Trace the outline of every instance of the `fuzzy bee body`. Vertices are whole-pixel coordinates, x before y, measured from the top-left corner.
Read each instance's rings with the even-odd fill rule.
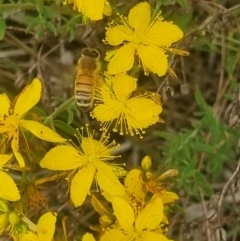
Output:
[[[75,90],[74,88],[75,99],[78,106],[82,111],[89,111],[93,105],[95,90],[99,80],[99,72],[101,67],[100,60],[100,56],[99,52],[95,49],[91,48],[87,48],[83,49],[82,54],[78,62],[77,67],[77,73],[75,83]]]

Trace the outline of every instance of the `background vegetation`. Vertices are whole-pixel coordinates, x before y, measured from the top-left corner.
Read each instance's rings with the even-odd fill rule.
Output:
[[[240,94],[239,90],[240,68],[240,3],[236,0],[151,0],[152,7],[160,7],[165,20],[171,20],[184,31],[186,37],[176,46],[190,52],[190,57],[170,56],[171,66],[178,76],[177,80],[168,75],[161,78],[151,74],[149,76],[139,75],[139,82],[143,89],[154,91],[160,88],[164,110],[161,116],[165,123],[159,123],[148,129],[142,140],[137,137],[120,136],[116,134],[111,136],[122,144],[118,153],[122,156],[122,161],[127,163],[127,169],[140,165],[141,159],[147,154],[153,158],[154,170],[160,173],[170,168],[179,169],[179,176],[173,180],[170,188],[180,195],[180,201],[169,211],[171,215],[169,231],[170,237],[178,241],[224,240],[235,241],[240,239],[240,224],[239,157],[239,114]],[[44,123],[55,129],[63,136],[69,138],[75,133],[75,129],[89,121],[91,129],[98,129],[98,123],[86,113],[81,113],[77,108],[73,99],[74,78],[76,63],[83,47],[90,46],[99,49],[103,60],[108,47],[102,43],[106,25],[113,17],[109,16],[100,21],[84,25],[81,14],[72,10],[71,6],[63,6],[61,1],[9,0],[11,1],[0,0],[0,93],[6,93],[13,98],[36,76],[42,80],[44,87],[41,103],[33,110]],[[41,206],[47,201],[59,214],[60,219],[68,215],[66,223],[67,232],[70,239],[79,240],[82,234],[89,229],[90,224],[97,223],[97,216],[89,207],[89,201],[76,210],[69,202],[67,192],[67,184],[65,180],[60,180],[41,185],[37,189],[44,198],[38,203],[34,202],[31,213],[41,212]],[[131,7],[141,1],[110,0],[114,13],[119,12],[126,15]],[[39,161],[50,146],[35,140],[31,144],[29,153]],[[44,176],[44,171],[37,167],[34,175],[27,177],[30,181]],[[60,220],[57,225],[61,229]]]

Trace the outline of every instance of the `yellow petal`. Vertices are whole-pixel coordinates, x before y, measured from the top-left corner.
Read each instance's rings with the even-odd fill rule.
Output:
[[[125,41],[132,41],[133,37],[133,32],[130,28],[125,25],[119,25],[112,27],[111,25],[107,28],[106,35],[106,41],[111,45],[116,46],[124,42]]]
[[[168,239],[163,235],[155,232],[145,231],[141,233],[142,240],[147,241],[172,241]]]
[[[56,217],[56,213],[48,212],[44,214],[40,217],[40,218],[37,224],[37,226],[41,229],[45,230],[47,232],[41,233],[43,232],[38,232],[37,235],[40,241],[52,241],[54,235],[55,229]]]
[[[70,193],[71,197],[71,199],[75,207],[78,207],[82,205],[85,200],[87,195],[90,191],[90,189],[94,176],[96,170],[94,166],[92,165],[87,165],[89,166],[85,167],[78,171],[78,172],[74,177],[71,183]]]
[[[106,104],[108,105],[103,104],[99,104],[99,105],[95,107],[93,111],[93,115],[97,120],[101,122],[114,120],[114,119],[118,118],[120,114],[120,110],[113,105]],[[116,103],[116,107],[117,105],[119,103]]]
[[[0,170],[3,166],[4,165],[11,159],[13,155],[11,154],[7,155],[9,154],[0,154]]]
[[[112,77],[113,85],[113,90],[116,96],[116,99],[119,101],[126,101],[130,96],[137,86],[137,80],[131,77],[124,73],[116,75],[113,79]],[[123,87],[124,85],[124,89]]]
[[[67,146],[61,145],[50,150],[43,158],[40,163],[41,168],[46,168],[52,170],[70,170],[75,169],[81,166],[82,166],[82,160],[80,155],[79,155],[77,150],[71,146]]]
[[[174,43],[178,41],[183,38],[183,33],[181,29],[177,26],[170,22],[161,21],[157,21],[145,34],[142,38],[142,43],[148,45],[153,45],[167,47]]]
[[[162,76],[165,75],[168,68],[168,61],[167,56],[163,50],[158,47],[154,46],[150,46],[138,45],[138,46],[137,50],[143,66],[143,68],[145,72],[150,71],[154,73],[158,74],[158,76]]]
[[[103,18],[104,0],[82,0],[82,11],[84,15],[85,15],[92,20],[99,20]]]
[[[128,115],[126,115],[127,121],[129,126],[133,128],[137,128],[142,129],[154,124],[159,121],[159,115],[162,111],[162,107],[154,102],[153,100],[145,98],[133,98],[128,100],[126,104],[127,108],[127,111]]]
[[[3,199],[10,201],[16,201],[20,200],[20,194],[15,182],[14,181],[9,175],[2,171],[0,171],[0,198]]]
[[[103,14],[107,16],[110,16],[112,14],[112,10],[111,6],[108,1],[105,1],[104,4]]]
[[[95,196],[93,193],[91,196],[91,204],[96,212],[101,216],[110,216],[111,214],[105,205],[96,197]]]
[[[151,8],[148,2],[142,2],[133,7],[130,11],[128,17],[129,24],[134,28],[136,33],[141,36],[147,28],[149,26],[151,17]]]
[[[41,97],[42,88],[42,84],[40,80],[37,78],[35,78],[30,85],[26,86],[23,90],[17,97],[15,104],[14,110],[14,114],[18,115],[19,119],[20,118],[28,111],[34,106],[37,104]]]
[[[146,229],[150,230],[154,229],[159,225],[163,218],[163,204],[161,200],[162,199],[155,197],[157,198],[152,199],[140,213],[137,218],[135,224],[137,231],[141,232],[142,230]]]
[[[139,202],[143,203],[145,198],[145,194],[142,189],[141,176],[141,171],[137,169],[132,169],[128,174],[125,179],[124,181],[125,185],[125,188],[128,194],[133,197]]]
[[[20,123],[21,127],[25,128],[26,129],[39,138],[50,142],[64,142],[67,140],[63,138],[58,134],[49,128],[38,122],[29,120],[21,120]]]
[[[119,181],[117,177],[114,173],[111,167],[104,163],[104,162],[97,161],[93,164],[95,164],[97,171],[96,179],[101,189],[109,194],[114,196],[117,195],[124,195],[125,193],[124,187],[123,186]]]
[[[173,202],[179,199],[178,195],[176,193],[164,191],[160,193],[157,193],[157,196],[162,200],[163,204],[165,204]]]
[[[25,167],[25,162],[19,150],[19,139],[18,132],[14,132],[14,135],[11,143],[11,147],[13,151],[15,157],[18,162],[19,166],[21,167]]]
[[[127,241],[132,240],[130,235],[125,235],[121,230],[115,229],[110,229],[110,230],[105,232],[101,238],[100,241],[115,241],[113,240],[120,241]]]
[[[82,239],[82,241],[95,241],[95,240],[92,234],[88,233],[84,234],[84,235]]]
[[[5,94],[0,94],[0,101],[1,105],[0,112],[0,122],[3,121],[4,117],[7,115],[9,115],[9,110],[11,106],[10,101],[7,95],[4,93]]]
[[[110,61],[108,65],[108,74],[112,75],[127,71],[131,69],[134,63],[134,58],[135,48],[135,44],[129,43],[119,49]]]
[[[122,198],[118,197],[114,197],[112,200],[112,202],[114,213],[120,225],[124,230],[129,232],[130,233],[132,232],[133,228],[133,224],[135,220],[135,217],[134,212],[132,208],[128,202]]]
[[[106,157],[107,156],[111,156],[110,151],[104,144],[99,141],[95,140],[91,138],[87,138],[85,136],[82,140],[81,146],[85,155],[92,155],[93,153],[97,153],[97,155]],[[98,158],[97,156],[96,159]]]

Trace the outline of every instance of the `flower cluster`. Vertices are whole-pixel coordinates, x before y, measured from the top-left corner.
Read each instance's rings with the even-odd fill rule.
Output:
[[[39,184],[58,179],[64,176],[68,184],[72,204],[76,207],[81,207],[90,195],[93,208],[100,214],[99,224],[91,228],[98,232],[97,240],[104,241],[118,240],[125,241],[168,241],[164,227],[168,225],[168,219],[164,207],[178,199],[177,194],[168,191],[162,180],[178,175],[178,170],[171,169],[159,175],[151,170],[152,161],[148,155],[144,158],[140,167],[127,171],[123,168],[124,164],[115,163],[120,156],[113,155],[120,146],[114,141],[110,141],[110,131],[117,132],[121,135],[138,135],[142,139],[146,128],[162,121],[160,117],[162,110],[161,98],[158,92],[140,91],[137,78],[133,70],[141,68],[146,75],[150,72],[159,76],[164,76],[169,70],[168,53],[188,55],[185,51],[172,48],[172,45],[182,39],[183,33],[179,27],[170,22],[165,22],[160,12],[152,16],[149,2],[141,2],[132,8],[127,17],[119,15],[120,22],[111,21],[106,29],[106,38],[103,43],[116,47],[108,52],[105,60],[109,62],[101,85],[97,85],[93,92],[94,107],[90,115],[100,123],[99,132],[91,131],[89,124],[81,125],[72,140],[65,139],[56,132],[51,118],[51,128],[45,125],[48,118],[42,124],[40,119],[32,109],[40,100],[43,86],[41,80],[36,78],[11,102],[8,96],[4,93],[0,95],[0,236],[4,233],[8,235],[15,241],[53,241],[57,213],[49,211],[48,202],[46,205],[48,212],[42,215],[36,225],[25,216],[31,205],[39,206],[41,198],[37,188]],[[73,4],[73,8],[81,13],[88,20],[96,21],[102,19],[104,15],[110,16],[112,12],[111,6],[107,0],[65,0],[64,4]],[[33,161],[34,157],[28,155],[35,137],[56,144],[49,151],[39,154],[40,161]],[[28,171],[35,170],[36,165],[59,173],[32,182],[28,180]],[[83,236],[82,241],[95,241],[94,235],[87,233]],[[22,172],[22,178],[18,183],[12,174],[15,170]],[[88,91],[80,91],[88,101]],[[103,197],[110,203],[100,201]],[[86,86],[95,86],[87,83]]]
[[[146,170],[132,169],[127,175],[125,179],[125,188],[127,193],[124,197],[116,196],[115,197],[104,194],[105,198],[112,203],[113,213],[110,213],[98,200],[95,196],[92,196],[92,204],[95,209],[100,215],[99,228],[93,226],[93,229],[100,232],[100,241],[107,241],[112,240],[117,237],[120,240],[134,240],[138,241],[159,240],[166,241],[170,240],[164,234],[166,230],[162,228],[168,224],[167,218],[164,212],[164,205],[177,201],[178,197],[174,192],[168,192],[165,187],[159,181],[178,174],[176,170],[169,170],[154,179],[143,181],[143,176]],[[155,190],[146,190],[146,184],[150,182],[155,182],[155,186],[160,187]],[[84,241],[95,241],[94,237],[87,232],[82,239]],[[152,196],[148,195],[152,192]]]

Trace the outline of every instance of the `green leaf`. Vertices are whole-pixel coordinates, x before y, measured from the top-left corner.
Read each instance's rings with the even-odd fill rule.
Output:
[[[40,15],[44,14],[43,13],[44,7],[44,3],[43,2],[45,1],[41,0],[37,0],[37,9]]]
[[[74,113],[71,109],[69,110],[68,111],[68,117],[67,124],[69,125],[73,122],[74,118]]]
[[[208,105],[207,105],[205,100],[200,91],[198,87],[197,87],[195,91],[195,98],[198,105],[201,109],[206,110],[208,107]]]
[[[196,181],[196,186],[198,186],[198,185],[204,189],[204,191],[205,195],[210,196],[211,196],[213,192],[211,186],[209,182],[204,175],[199,172],[196,172],[194,176]]]
[[[175,136],[174,134],[160,131],[156,131],[158,132],[154,132],[154,136],[155,135],[159,137],[161,137],[169,141],[172,141]]]
[[[1,13],[0,16],[0,40],[2,40],[4,38],[6,30],[6,24],[5,19],[2,15]]]
[[[209,144],[197,143],[191,143],[191,147],[195,150],[200,152],[204,152],[210,154],[215,154],[215,150],[214,147],[207,145]]]
[[[41,109],[35,106],[31,109],[40,117],[47,117],[46,113]]]
[[[55,37],[57,34],[57,29],[52,23],[48,22],[46,22],[46,26],[50,31],[54,33]]]
[[[66,133],[67,133],[74,136],[77,132],[74,128],[62,121],[58,120],[54,120],[53,122],[54,126],[55,126]]]

